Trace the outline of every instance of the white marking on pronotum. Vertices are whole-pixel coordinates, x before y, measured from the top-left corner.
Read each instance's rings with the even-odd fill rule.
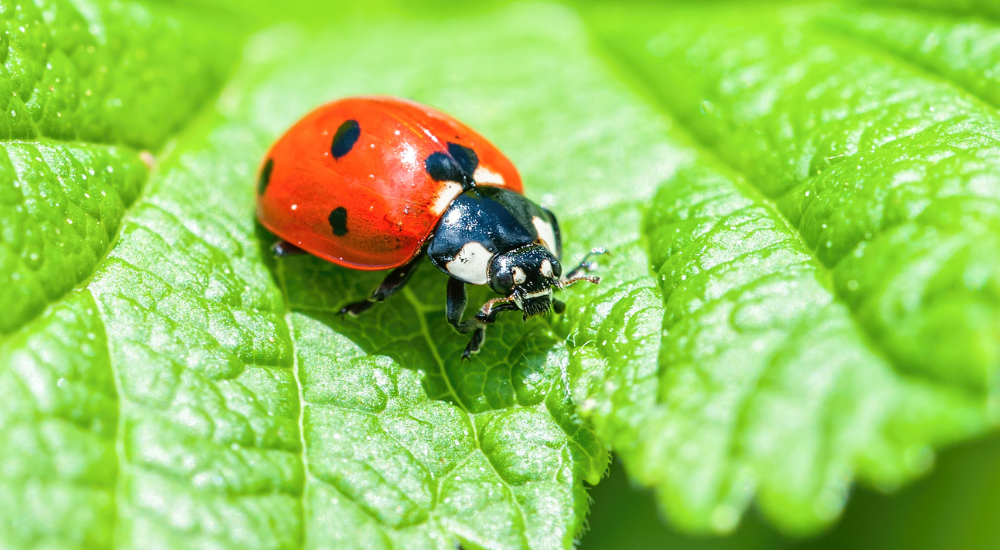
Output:
[[[555,248],[556,244],[556,240],[554,231],[552,225],[548,222],[537,216],[533,216],[532,222],[541,241],[554,254],[558,253]]]
[[[453,200],[463,191],[463,187],[458,183],[449,181],[445,181],[441,190],[431,206],[431,210],[435,215],[440,216],[448,207]]]
[[[522,269],[518,267],[513,267],[513,280],[515,284],[523,284],[526,280],[526,276]]]
[[[551,278],[553,274],[552,263],[547,259],[542,261],[540,267],[540,271],[542,275],[548,278]]]
[[[447,263],[445,267],[451,275],[467,283],[478,285],[486,285],[488,281],[488,269],[494,255],[478,242],[470,242],[465,244],[453,260]]]
[[[479,166],[475,171],[473,175],[473,179],[476,183],[485,184],[504,185],[505,181],[500,173],[494,172],[483,166]]]

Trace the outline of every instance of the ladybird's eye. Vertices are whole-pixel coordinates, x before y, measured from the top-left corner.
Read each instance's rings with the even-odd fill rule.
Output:
[[[502,269],[496,275],[496,281],[498,288],[502,289],[507,290],[511,289],[514,285],[514,278],[513,274],[510,270]]]

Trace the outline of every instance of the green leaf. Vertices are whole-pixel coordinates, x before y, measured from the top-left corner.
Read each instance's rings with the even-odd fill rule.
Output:
[[[125,208],[135,200],[148,172],[135,149],[159,148],[218,86],[233,57],[232,35],[222,26],[214,32],[203,32],[209,21],[196,23],[189,15],[164,8],[151,9],[134,2],[104,2],[78,8],[66,1],[7,2],[2,20],[4,63],[0,79],[0,96],[5,103],[0,120],[0,135],[8,141],[0,145],[0,286],[11,290],[0,295],[0,336],[13,332],[90,275],[115,237]],[[130,147],[98,145],[119,143]]]
[[[125,208],[135,200],[145,180],[147,169],[134,151],[120,147],[40,141],[0,143],[0,203],[3,207],[0,220],[4,229],[0,251],[0,283],[9,290],[0,295],[0,310],[6,312],[0,319],[0,334],[13,332],[89,276],[114,239]]]
[[[6,102],[0,118],[0,136],[10,139],[33,139],[42,138],[107,143],[124,143],[139,149],[157,149],[188,120],[221,83],[233,61],[235,32],[220,18],[209,18],[175,7],[120,0],[38,0],[34,2],[3,1],[3,83],[0,94]]]
[[[813,532],[841,512],[853,478],[889,490],[928,470],[937,447],[983,433],[995,425],[999,322],[994,67],[994,25],[956,13],[990,13],[970,4],[944,14],[904,9],[858,7],[612,6],[581,14],[570,6],[528,3],[464,6],[378,2],[377,8],[242,3],[39,0],[5,9],[6,135],[0,162],[0,284],[16,290],[0,299],[0,547],[299,548],[570,548],[581,532],[588,506],[584,482],[597,483],[613,447],[636,482],[655,487],[667,518],[688,531],[727,531],[753,501],[785,532]],[[471,363],[458,361],[466,341],[443,322],[444,275],[425,266],[402,293],[356,320],[335,315],[342,304],[364,297],[380,278],[305,257],[272,259],[270,236],[254,222],[254,182],[265,148],[298,117],[332,98],[361,93],[394,94],[441,107],[489,136],[521,169],[530,196],[559,214],[570,263],[593,246],[606,245],[601,287],[573,287],[564,316],[524,322],[512,315],[491,328],[486,349]],[[245,29],[294,19],[248,37],[235,64]]]
[[[953,13],[992,16],[1000,15],[1000,3],[995,0],[953,0],[949,1],[939,0],[879,0],[875,3],[904,6],[919,9]],[[954,61],[961,63],[961,58],[970,53],[966,50]],[[974,25],[979,21],[967,21],[967,23]]]
[[[125,210],[138,196],[149,172],[139,148],[159,148],[217,88],[234,57],[233,35],[217,24],[213,33],[189,37],[188,30],[209,25],[173,8],[149,7],[133,2],[5,2],[0,8],[2,60],[0,92],[5,107],[0,118],[0,272],[0,391],[4,398],[0,419],[0,546],[13,548],[46,547],[110,548],[114,543],[118,460],[117,435],[119,414],[116,388],[102,321],[88,291],[71,291],[89,278],[114,241]]]
[[[915,12],[899,9],[886,9],[832,14],[826,21],[829,28],[848,35],[861,42],[866,42],[930,73],[949,80],[955,85],[994,106],[1000,106],[1000,91],[997,86],[1000,75],[996,74],[995,68],[1000,60],[1000,31],[995,24],[972,18],[936,12]],[[994,9],[1000,14],[1000,4]],[[951,10],[960,6],[949,6]],[[981,4],[984,9],[989,4]]]
[[[212,545],[278,548],[306,546],[440,548],[569,548],[580,532],[588,504],[583,481],[597,482],[608,464],[606,447],[577,415],[566,384],[567,353],[561,339],[544,320],[505,319],[490,331],[487,348],[471,364],[459,361],[466,341],[444,323],[444,275],[426,267],[402,294],[357,320],[334,315],[343,303],[364,297],[380,275],[352,272],[309,257],[271,260],[270,239],[253,221],[253,182],[266,146],[297,118],[324,100],[356,93],[392,93],[443,107],[484,132],[514,157],[537,199],[560,210],[567,227],[570,254],[579,258],[590,244],[637,238],[638,224],[574,240],[574,229],[617,202],[635,212],[634,202],[650,196],[679,153],[665,141],[666,120],[619,83],[593,52],[579,18],[564,7],[534,4],[449,20],[385,18],[337,24],[309,32],[282,26],[251,38],[243,65],[219,99],[219,113],[203,115],[182,137],[123,221],[118,242],[87,285],[106,333],[108,366],[116,383],[117,425],[110,511],[91,532],[96,545],[131,546],[151,540],[170,548]],[[609,146],[603,132],[636,127],[628,138]],[[562,72],[558,83],[544,78],[555,68]],[[569,294],[571,308],[583,304],[576,293]],[[644,259],[631,266],[632,272],[645,272]],[[537,139],[555,143],[553,148],[537,148]],[[12,354],[26,346],[11,340]]]
[[[55,547],[106,548],[112,547],[117,469],[116,436],[118,417],[117,396],[104,333],[93,299],[84,291],[76,291],[0,346],[0,393],[4,400],[0,412],[0,541],[9,548]]]
[[[731,530],[754,497],[766,516],[788,532],[811,532],[836,518],[845,502],[850,479],[857,476],[884,489],[894,487],[929,468],[932,447],[976,434],[994,424],[1000,335],[997,191],[1000,187],[995,111],[946,76],[971,89],[983,89],[986,76],[961,73],[957,55],[920,47],[913,35],[970,37],[989,30],[916,13],[902,18],[847,10],[826,16],[823,8],[747,11],[736,7],[716,10],[656,9],[629,13],[611,7],[591,19],[614,56],[630,69],[700,145],[696,159],[663,184],[644,222],[651,266],[662,294],[662,307],[650,277],[619,295],[606,293],[579,317],[572,363],[579,374],[576,397],[592,414],[600,436],[611,442],[635,480],[657,488],[658,499],[670,521],[688,530]],[[969,67],[985,64],[987,53],[961,57]],[[913,64],[929,68],[948,66],[938,77]]]

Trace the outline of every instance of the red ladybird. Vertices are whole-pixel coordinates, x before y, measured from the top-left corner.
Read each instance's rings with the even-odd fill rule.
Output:
[[[323,105],[300,120],[271,147],[261,168],[258,189],[257,216],[263,225],[282,239],[273,247],[278,256],[304,251],[346,267],[362,270],[394,269],[366,301],[347,305],[340,312],[356,315],[404,287],[425,251],[433,263],[451,277],[447,291],[447,319],[461,334],[474,333],[463,357],[477,351],[485,339],[485,325],[493,323],[499,311],[521,309],[526,319],[554,308],[558,314],[565,306],[552,297],[552,291],[581,280],[600,281],[584,274],[595,266],[586,260],[561,278],[561,243],[556,216],[524,197],[521,179],[514,165],[489,141],[448,115],[417,103],[390,97],[354,97]],[[461,321],[466,303],[465,284],[486,285],[505,297],[488,301],[472,320]]]

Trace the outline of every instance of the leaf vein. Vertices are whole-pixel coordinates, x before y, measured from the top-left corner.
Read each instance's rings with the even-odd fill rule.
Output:
[[[453,385],[437,346],[430,334],[422,305],[410,289],[404,288],[402,292],[406,299],[415,309],[422,334],[438,366],[441,376],[444,380],[449,392],[466,415],[473,430],[473,437],[477,450],[483,454],[494,473],[509,493],[522,525],[525,525],[525,516],[523,511],[511,484],[502,476],[493,463],[492,458],[483,450],[475,423],[474,416],[460,398]],[[522,529],[519,534],[524,547],[528,547],[526,535]]]

